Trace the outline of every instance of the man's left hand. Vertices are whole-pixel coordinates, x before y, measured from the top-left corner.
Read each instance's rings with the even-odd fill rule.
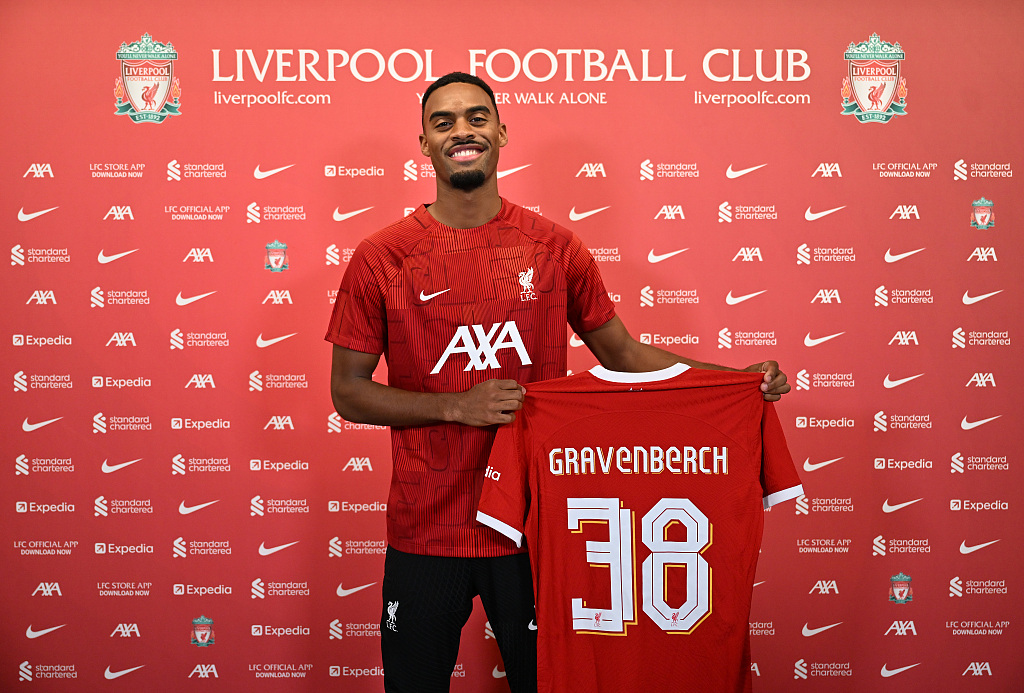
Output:
[[[760,363],[754,364],[743,369],[748,372],[760,372],[764,373],[764,380],[760,386],[765,401],[776,401],[780,399],[783,394],[787,393],[791,390],[791,386],[787,382],[787,376],[780,370],[777,361],[766,361]]]

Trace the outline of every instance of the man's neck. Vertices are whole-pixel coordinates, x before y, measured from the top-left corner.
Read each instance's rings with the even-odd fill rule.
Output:
[[[439,222],[450,227],[464,229],[482,226],[492,219],[500,212],[502,204],[497,188],[496,181],[491,180],[475,190],[465,191],[448,187],[438,188],[436,201],[428,207],[428,212]]]

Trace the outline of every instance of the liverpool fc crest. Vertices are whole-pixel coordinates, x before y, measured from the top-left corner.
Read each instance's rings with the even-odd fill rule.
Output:
[[[202,615],[198,618],[192,620],[191,644],[201,647],[207,647],[215,644],[213,627],[214,621]]]
[[[115,81],[116,115],[128,115],[135,123],[144,122],[160,123],[168,116],[179,115],[180,88],[178,79],[173,76],[173,65],[178,56],[172,44],[156,42],[147,32],[137,41],[130,44],[122,43],[116,55],[121,64],[121,74]]]
[[[890,578],[889,600],[898,604],[904,604],[913,600],[913,591],[911,587],[911,577],[902,572]]]
[[[972,202],[971,226],[975,228],[984,230],[994,226],[994,202],[983,197]]]
[[[843,56],[848,62],[848,75],[842,80],[843,115],[854,115],[861,122],[888,122],[893,116],[905,115],[906,79],[900,73],[900,64],[906,57],[899,43],[892,44],[881,40],[875,33],[868,40],[857,44],[851,43]]]

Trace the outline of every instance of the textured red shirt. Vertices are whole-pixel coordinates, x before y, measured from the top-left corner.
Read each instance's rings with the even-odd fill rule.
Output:
[[[356,249],[341,284],[326,339],[347,349],[385,355],[390,386],[417,392],[462,392],[490,378],[513,379],[522,384],[566,375],[566,322],[579,334],[598,328],[615,314],[592,256],[572,232],[502,199],[502,209],[491,221],[477,228],[457,229],[438,223],[422,205],[413,214],[364,240]],[[393,473],[387,508],[388,544],[401,551],[428,555],[486,557],[522,552],[513,542],[474,521],[485,465],[497,427],[476,428],[452,422],[422,426],[392,428]]]
[[[762,374],[691,369],[681,364],[655,373],[612,373],[604,368],[532,386],[514,423],[500,429],[494,444],[479,506],[479,520],[529,547],[537,613],[539,691],[544,692],[595,691],[674,691],[741,692],[750,690],[749,615],[752,589],[763,526],[763,508],[803,493],[773,405],[764,402],[759,387]]]

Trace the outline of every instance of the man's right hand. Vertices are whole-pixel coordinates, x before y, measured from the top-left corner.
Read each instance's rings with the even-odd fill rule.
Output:
[[[465,392],[452,395],[452,402],[449,414],[449,420],[472,426],[483,426],[512,423],[515,417],[513,412],[521,410],[525,389],[513,380],[505,380],[491,379],[475,386]]]

